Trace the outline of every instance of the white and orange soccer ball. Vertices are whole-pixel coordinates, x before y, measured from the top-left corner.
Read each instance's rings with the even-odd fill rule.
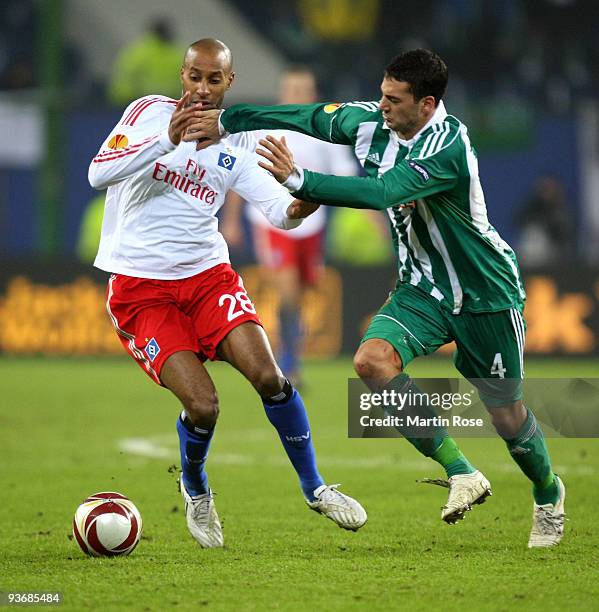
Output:
[[[133,551],[139,542],[142,532],[142,520],[140,512],[131,500],[126,496],[117,492],[99,492],[90,496],[77,508],[73,522],[73,535],[82,550],[92,556],[107,556],[128,555]]]

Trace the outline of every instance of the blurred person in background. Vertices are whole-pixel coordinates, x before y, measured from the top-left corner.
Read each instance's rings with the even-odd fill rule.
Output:
[[[114,63],[108,86],[109,101],[116,106],[127,104],[134,99],[160,91],[164,95],[174,98],[179,98],[181,89],[178,73],[181,63],[179,46],[174,39],[172,22],[166,17],[156,17],[141,36],[120,51]]]
[[[36,33],[39,28],[39,21],[35,3],[31,0],[3,0],[0,6],[0,90],[16,90],[30,88],[38,85],[38,76],[36,69],[35,45],[31,45],[36,37]]]
[[[285,232],[273,227],[258,208],[251,206],[246,209],[251,223],[256,258],[264,272],[263,279],[276,288],[280,297],[278,308],[279,335],[280,339],[279,362],[282,370],[295,386],[303,384],[300,360],[303,334],[301,316],[302,303],[306,289],[318,284],[324,261],[326,213],[324,208],[319,208],[304,221],[300,227]],[[356,175],[357,167],[350,148],[325,142],[291,131],[275,131],[277,137],[284,138],[296,157],[306,167],[317,171],[339,175]],[[294,66],[286,70],[282,76],[279,87],[279,104],[312,104],[318,99],[315,74],[308,67]],[[232,191],[228,196],[223,212],[222,233],[230,246],[240,246],[243,239],[242,210],[243,199]]]
[[[93,263],[98,251],[101,233],[104,211],[106,197],[103,192],[93,198],[86,207],[83,213],[80,225],[76,248],[76,253],[79,260],[84,263]]]
[[[567,262],[575,255],[575,230],[562,182],[556,176],[542,176],[537,180],[531,193],[516,217],[515,221],[518,233],[518,250],[521,262],[526,267],[549,265]]]
[[[383,215],[379,211],[344,208],[337,208],[332,211],[328,232],[328,248],[332,259],[339,263],[357,266],[373,266],[382,265],[392,261],[392,251],[390,247],[388,226]]]
[[[182,467],[180,484],[189,532],[203,548],[223,547],[224,540],[205,466],[220,409],[216,389],[204,363],[207,359],[226,361],[244,375],[260,396],[266,414],[298,476],[307,505],[345,529],[356,530],[366,523],[367,514],[358,502],[337,490],[338,485],[326,485],[318,470],[307,413],[301,397],[281,371],[272,354],[270,344],[240,276],[231,268],[226,241],[218,230],[217,214],[230,188],[259,206],[272,224],[288,230],[302,223],[289,217],[288,210],[297,201],[270,174],[256,166],[255,139],[246,133],[202,149],[191,126],[200,109],[222,108],[225,95],[233,83],[232,56],[228,47],[216,39],[202,39],[189,46],[179,70],[183,94],[180,101],[156,94],[131,102],[89,166],[89,183],[96,189],[108,189],[99,249],[94,265],[109,274],[106,309],[125,350],[154,382],[170,390],[184,407],[177,421]]]

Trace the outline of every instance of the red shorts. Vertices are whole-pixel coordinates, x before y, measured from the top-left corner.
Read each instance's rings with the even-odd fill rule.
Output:
[[[250,320],[261,325],[254,307],[246,292],[240,276],[227,264],[220,264],[194,276],[178,280],[155,280],[112,274],[109,280],[107,291],[107,311],[125,349],[154,381],[161,385],[160,373],[165,360],[175,352],[186,350],[193,351],[202,359],[215,360],[218,345],[233,328]]]
[[[291,237],[282,232],[266,227],[255,225],[254,229],[256,258],[260,264],[271,269],[281,269],[287,267],[293,267],[297,269],[302,282],[307,285],[316,284],[323,265],[323,231],[309,236],[298,238]]]

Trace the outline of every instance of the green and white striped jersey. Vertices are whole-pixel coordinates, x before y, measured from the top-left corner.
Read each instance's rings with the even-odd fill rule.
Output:
[[[377,102],[352,102],[343,104],[291,105],[265,107],[249,105],[232,106],[221,114],[221,122],[228,132],[262,129],[291,129],[334,143],[352,145],[367,177],[335,177],[305,170],[303,187],[294,195],[299,198],[329,205],[386,210],[389,217],[399,268],[399,282],[412,284],[435,298],[452,313],[498,311],[522,305],[525,295],[516,258],[513,251],[488,221],[485,201],[479,178],[477,158],[469,139],[466,126],[446,112],[442,101],[429,122],[409,141],[403,140],[385,124]]]

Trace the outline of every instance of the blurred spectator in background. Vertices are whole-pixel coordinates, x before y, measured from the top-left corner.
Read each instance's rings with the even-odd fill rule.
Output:
[[[285,375],[296,385],[301,382],[300,359],[302,339],[301,306],[306,288],[317,285],[324,262],[324,241],[326,214],[323,206],[306,219],[299,228],[286,231],[276,229],[267,221],[259,210],[251,206],[246,210],[251,223],[257,261],[263,267],[265,280],[276,288],[280,298],[278,315],[280,346],[279,364]],[[298,162],[313,170],[341,175],[355,175],[358,169],[350,147],[326,143],[296,132],[273,130],[264,133],[284,137]],[[304,66],[293,66],[282,75],[279,92],[279,104],[312,104],[318,100],[318,95],[315,74]],[[241,246],[243,235],[241,217],[243,200],[235,194],[229,194],[224,210],[221,231],[230,246]]]
[[[181,94],[181,84],[179,78],[179,73],[182,61],[182,51],[180,46],[174,42],[172,23],[166,18],[157,16],[149,25],[148,29],[141,37],[122,49],[117,58],[113,67],[108,93],[109,101],[116,106],[124,106],[134,99],[159,91],[164,95],[178,99]]]
[[[372,266],[381,265],[392,261],[393,255],[390,245],[388,223],[385,219],[385,215],[377,211],[362,209],[338,208],[331,213],[331,220],[329,224],[328,241],[331,257],[338,263],[360,266]]]
[[[378,78],[378,64],[373,64],[378,58],[373,44],[379,17],[380,0],[297,0],[298,11],[305,34],[314,41],[316,54],[311,58],[313,66],[327,66],[327,94],[333,94],[340,99],[351,99],[363,88],[372,90],[376,85],[370,76],[375,69]],[[351,66],[351,70],[347,70],[346,66]]]
[[[34,70],[33,58],[35,45],[31,45],[36,36],[37,16],[34,3],[28,0],[3,0],[0,4],[0,89],[13,90],[28,88],[35,85],[36,76]]]
[[[83,214],[80,226],[76,249],[77,256],[82,263],[93,263],[98,251],[103,219],[106,194],[102,192],[91,200],[87,206]]]
[[[44,37],[44,23],[40,13],[40,3],[29,0],[1,0],[0,5],[0,90],[14,92],[39,87],[41,74],[45,65],[40,56],[46,50],[42,48]],[[84,104],[92,98],[92,89],[95,84],[84,64],[80,48],[73,41],[67,33],[63,32],[59,37],[61,42],[59,76],[62,81],[61,93],[70,105]]]
[[[575,229],[568,206],[564,186],[556,176],[542,176],[537,181],[530,196],[524,204],[516,219],[517,229],[519,233],[518,244],[518,256],[524,267],[531,267],[556,264],[562,262],[566,262],[575,255]]]
[[[314,69],[323,70],[325,93],[328,97],[334,92],[342,99],[368,98],[379,88],[372,76],[384,60],[403,49],[422,47],[436,49],[456,68],[449,94],[454,98],[456,91],[491,105],[497,96],[531,109],[541,106],[553,113],[569,113],[583,96],[599,96],[599,47],[596,43],[599,5],[595,0],[420,0],[416,4],[394,0],[295,0],[285,3],[274,0],[230,0],[244,13],[260,33],[276,41],[277,47],[291,61],[309,63]]]
[[[322,39],[334,41],[370,40],[374,33],[378,18],[379,0],[299,0],[299,9],[306,28]]]

